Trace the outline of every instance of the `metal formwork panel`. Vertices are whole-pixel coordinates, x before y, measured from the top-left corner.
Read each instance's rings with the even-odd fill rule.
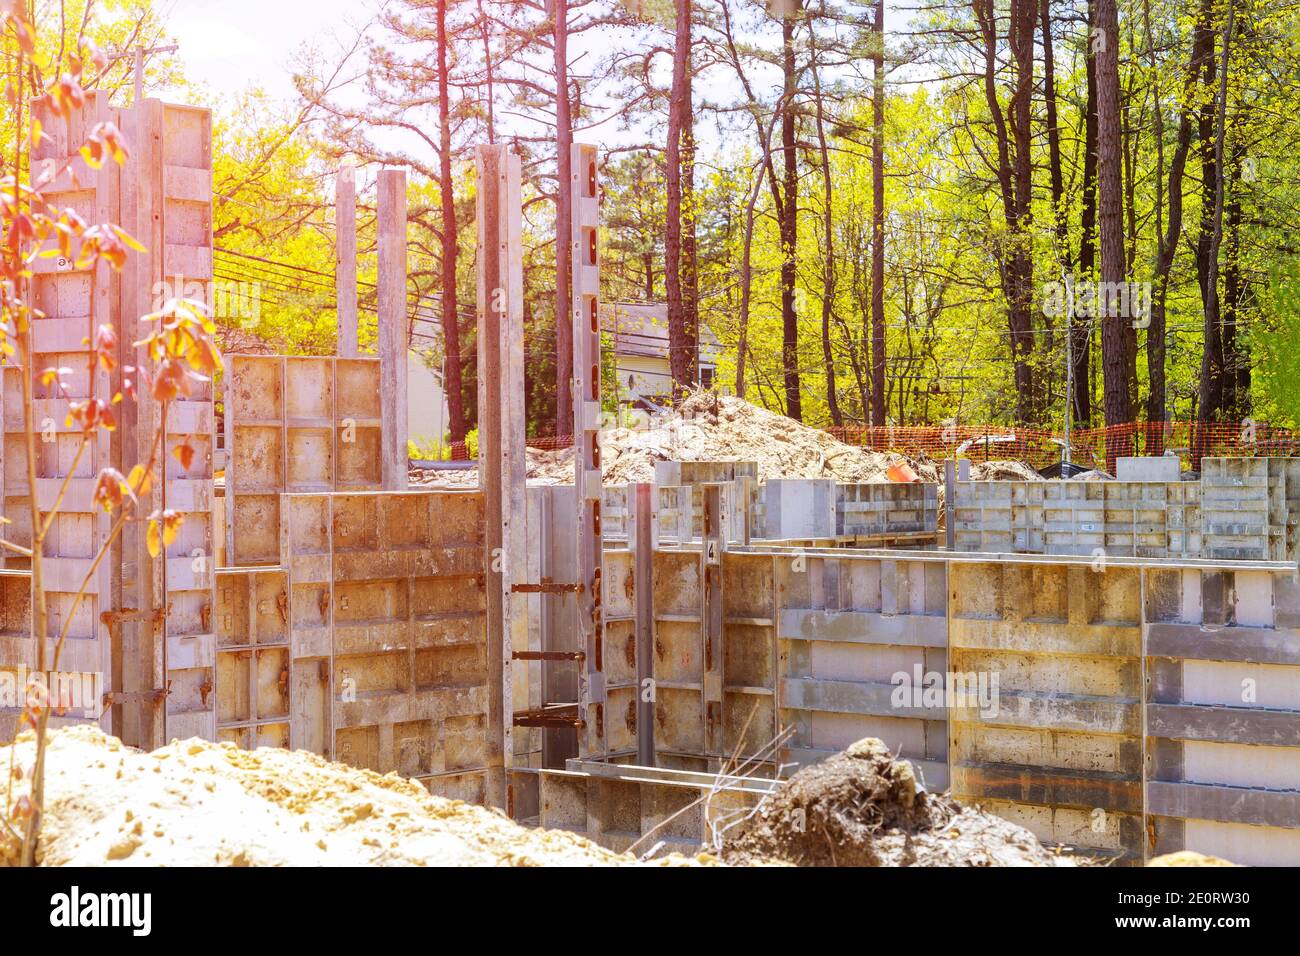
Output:
[[[483,495],[476,493],[437,492],[284,495],[283,565],[288,575],[291,656],[306,677],[290,721],[307,720],[301,731],[305,742],[322,739],[331,758],[379,772],[394,772],[423,781],[434,792],[483,799],[487,759],[487,687]],[[328,730],[321,728],[300,708],[312,708],[312,665],[316,674],[329,673]]]
[[[30,374],[35,440],[36,495],[42,509],[52,509],[66,483],[66,490],[45,536],[43,568],[48,621],[44,644],[46,670],[52,669],[54,648],[62,633],[68,634],[57,668],[63,676],[83,675],[107,691],[112,667],[111,642],[103,614],[112,607],[113,561],[105,560],[92,571],[92,562],[109,538],[114,518],[93,504],[93,491],[99,471],[112,465],[111,434],[100,428],[85,437],[68,415],[73,405],[91,398],[110,400],[113,388],[109,373],[89,362],[97,325],[117,323],[117,276],[106,262],[95,268],[77,268],[75,240],[71,256],[38,257],[31,262],[30,302],[40,312],[31,319],[33,357],[29,370],[7,365],[0,368],[0,440],[4,446],[0,453],[0,513],[10,520],[3,536],[23,546],[32,545],[31,500],[23,424],[22,375]],[[92,171],[77,152],[96,123],[119,120],[105,93],[90,92],[82,108],[65,119],[54,116],[47,97],[32,100],[32,116],[42,123],[47,138],[30,151],[32,177],[55,207],[74,210],[89,224],[118,221],[120,174],[115,162]],[[25,637],[12,639],[4,663],[34,669],[41,657],[30,629]],[[112,717],[97,698],[65,711],[63,719],[96,720],[107,730]],[[0,559],[1,567],[28,568],[31,561],[7,551]],[[59,384],[41,381],[46,369],[63,369]]]
[[[477,265],[479,478],[485,501],[485,549],[488,556],[486,609],[489,638],[486,666],[492,677],[488,704],[486,752],[488,802],[504,809],[513,801],[509,769],[514,757],[513,732],[516,720],[530,722],[528,717],[513,713],[517,685],[513,673],[514,655],[528,646],[527,599],[520,589],[527,585],[527,528],[523,402],[511,399],[522,392],[524,381],[523,356],[523,312],[521,162],[518,155],[504,146],[479,146],[477,168],[478,261]],[[595,535],[599,552],[599,528]]]
[[[574,143],[571,148],[572,200],[570,247],[571,272],[570,291],[570,319],[573,329],[573,393],[577,552],[578,626],[585,655],[579,681],[579,714],[583,723],[579,733],[579,755],[607,752],[606,727],[606,692],[604,668],[604,610],[602,604],[602,480],[599,435],[601,424],[600,271],[598,251],[599,189],[597,150],[593,145]]]
[[[758,755],[765,761],[774,761],[778,756],[771,747],[780,730],[777,700],[778,674],[778,592],[776,583],[777,565],[770,556],[727,552],[722,557],[721,569],[723,585],[722,748],[725,755],[737,754],[742,762]],[[751,765],[745,772],[756,773],[760,768]]]
[[[700,540],[703,532],[703,484],[672,486],[655,484],[652,492],[656,501],[656,524],[661,541],[680,545]],[[752,479],[741,476],[722,485],[722,519],[725,538],[730,543],[745,543],[751,538],[761,536],[763,528],[762,486],[756,485]],[[617,528],[620,515],[616,512],[615,519]]]
[[[1115,556],[1164,557],[1170,553],[1168,524],[1169,506],[1168,485],[1152,482],[1103,482],[1102,486],[1105,494],[1104,513],[1105,548],[1106,554]]]
[[[724,483],[730,486],[725,493],[724,505],[728,541],[745,542],[747,538],[761,536],[764,520],[763,487],[759,482],[757,462],[700,460],[696,461],[660,461],[655,463],[655,484],[660,493],[661,535],[665,540],[683,542],[700,539],[703,526],[702,485]],[[669,490],[681,488],[681,493]]]
[[[836,510],[836,531],[839,536],[874,537],[936,533],[938,525],[938,483],[911,483],[875,482],[871,483],[841,483],[837,485]]]
[[[956,549],[960,551],[997,553],[1002,552],[1042,553],[1044,549],[1044,512],[1045,482],[994,481],[990,482],[959,481],[954,483],[954,501],[952,505],[952,519],[955,525]]]
[[[217,738],[248,750],[263,746],[304,749],[302,737],[291,732],[294,698],[299,695],[304,678],[315,684],[319,695],[326,691],[318,669],[292,658],[287,575],[283,570],[220,569],[217,573],[216,633],[217,637],[215,688]],[[305,675],[300,672],[300,662],[309,669]]]
[[[1167,496],[1166,528],[1168,540],[1168,556],[1172,558],[1199,558],[1204,552],[1201,512],[1201,487],[1199,482],[1181,481],[1166,486]]]
[[[1158,558],[1169,557],[1199,558],[1202,554],[1200,484],[1191,482],[1109,481],[1065,481],[1041,482],[957,482],[954,514],[956,550],[973,551]]]
[[[676,765],[684,769],[707,769],[705,730],[707,720],[703,705],[705,672],[704,655],[704,585],[700,552],[689,550],[661,550],[654,553],[653,568],[655,648],[654,665],[657,762],[662,766]]]
[[[776,558],[779,640],[777,701],[780,725],[793,727],[793,735],[782,751],[781,762],[799,765],[818,761],[867,736],[884,739],[899,756],[913,762],[931,790],[947,787],[947,730],[943,691],[947,684],[945,563],[848,554],[843,559],[814,554]]]
[[[0,570],[0,673],[7,675],[4,679],[13,681],[13,686],[19,695],[11,705],[7,702],[0,704],[0,741],[11,741],[18,727],[19,717],[25,705],[25,690],[27,670],[33,665],[29,661],[32,627],[31,578],[29,572],[14,570]]]
[[[1300,555],[1300,458],[1290,457],[1278,459],[1284,482],[1287,508],[1287,512],[1283,560],[1295,562]]]
[[[734,755],[743,760],[757,756],[764,765],[777,759],[772,742],[777,733],[776,694],[776,592],[772,557],[718,550],[715,562],[704,547],[690,550],[660,550],[653,552],[653,588],[651,632],[656,761],[658,765],[697,770],[717,770]],[[608,547],[604,554],[608,755],[623,758],[636,753],[638,683],[636,665],[637,588],[634,551]]]
[[[377,490],[382,483],[380,448],[380,360],[374,358],[297,357],[227,354],[224,393],[226,449],[225,509],[226,559],[230,566],[270,565],[278,562],[280,539],[280,493]]]
[[[605,638],[604,647],[604,670],[606,693],[605,720],[606,740],[609,754],[636,753],[637,728],[636,615],[637,597],[634,553],[626,548],[606,548],[603,555],[604,609]]]
[[[1294,865],[1300,857],[1300,629],[1300,590],[1295,577],[1262,570],[1187,570],[1150,571],[1147,592],[1147,800],[1149,856],[1188,849],[1251,865]]]
[[[1074,481],[1054,482],[1044,489],[1044,552],[1060,554],[1090,554],[1106,550],[1106,491],[1104,482]]]
[[[1141,572],[1139,568],[1040,563],[954,562],[949,569],[949,679],[972,687],[983,681],[994,691],[990,700],[952,701],[950,762],[952,795],[963,802],[979,804],[1032,830],[1042,841],[1082,848],[1086,852],[1126,859],[1140,858],[1142,826],[1142,749]]]
[[[213,384],[209,382],[192,382],[188,393],[169,404],[164,423],[159,407],[142,408],[139,422],[150,430],[161,428],[166,435],[159,468],[161,480],[155,493],[158,507],[180,513],[184,520],[178,534],[153,567],[153,585],[165,615],[163,667],[166,689],[165,738],[216,738],[214,696],[216,639],[212,621],[215,598],[215,548],[213,523],[215,424]],[[172,296],[197,300],[209,308],[213,268],[212,241],[212,139],[210,110],[190,106],[162,103],[159,116],[161,184],[154,213],[161,212],[152,248],[163,251],[150,260],[163,283],[169,283]],[[172,452],[185,445],[193,451],[187,463]]]
[[[1202,460],[1202,502],[1201,509],[1205,557],[1217,559],[1267,560],[1271,553],[1270,520],[1280,508],[1285,515],[1285,493],[1281,489],[1276,475],[1270,477],[1269,458],[1207,458]]]

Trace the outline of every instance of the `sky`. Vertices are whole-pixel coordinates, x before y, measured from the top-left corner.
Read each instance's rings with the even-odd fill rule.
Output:
[[[168,32],[176,40],[187,77],[200,90],[228,98],[252,84],[261,85],[268,94],[280,99],[293,99],[295,94],[291,80],[291,64],[294,54],[305,43],[319,44],[325,49],[334,49],[338,37],[350,37],[371,18],[377,0],[170,0],[159,8],[170,13],[165,16]]]
[[[226,98],[257,84],[273,97],[284,100],[297,100],[291,79],[293,57],[304,44],[313,44],[328,52],[337,49],[343,40],[349,40],[370,21],[383,0],[164,0],[159,6],[170,34],[178,44],[186,75],[199,91]],[[886,30],[897,29],[906,16],[896,0],[886,0]]]

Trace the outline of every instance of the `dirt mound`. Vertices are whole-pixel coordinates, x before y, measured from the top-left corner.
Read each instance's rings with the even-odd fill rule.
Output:
[[[431,488],[466,489],[475,489],[478,485],[478,468],[462,469],[431,469],[411,468],[408,472],[408,487],[412,490]]]
[[[642,429],[613,429],[602,433],[602,471],[606,485],[653,480],[655,461],[757,461],[760,478],[831,478],[843,482],[884,482],[890,464],[906,460],[923,481],[939,481],[938,471],[932,463],[908,460],[902,455],[878,453],[845,444],[825,432],[761,408],[736,397],[701,391],[688,396],[672,413],[654,419],[650,427]],[[530,479],[558,482],[572,482],[573,450],[529,451],[528,474]]]
[[[1235,867],[1237,864],[1215,857],[1206,855],[1193,851],[1180,851],[1152,858],[1146,865],[1150,867]]]
[[[971,480],[984,481],[1039,481],[1044,480],[1040,474],[1022,462],[1014,460],[998,460],[985,462],[972,463],[971,472]]]
[[[638,861],[606,850],[573,833],[522,828],[499,812],[431,795],[418,783],[330,762],[308,752],[263,748],[251,752],[195,739],[174,742],[149,754],[132,748],[90,725],[51,730],[47,754],[46,817],[37,859],[44,865],[244,866],[305,865],[633,865]],[[0,766],[9,768],[12,749],[15,767],[30,767],[34,758],[34,737],[29,731],[12,746],[0,747]],[[0,838],[0,863],[15,863],[18,848]],[[14,801],[28,790],[24,780],[14,782]],[[670,865],[697,863],[679,856],[669,859]]]
[[[780,788],[726,845],[723,856],[729,864],[775,859],[805,866],[1068,866],[1076,863],[1044,848],[1030,832],[1010,822],[921,789],[910,762],[895,759],[880,739],[868,738],[821,762],[802,769]]]

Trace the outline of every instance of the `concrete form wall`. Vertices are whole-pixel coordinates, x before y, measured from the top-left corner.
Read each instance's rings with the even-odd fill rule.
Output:
[[[282,564],[287,573],[289,630],[288,673],[278,679],[291,688],[290,733],[296,745],[377,772],[395,772],[421,780],[436,793],[481,801],[485,794],[488,680],[486,650],[483,498],[479,493],[288,494],[283,497]]]
[[[947,786],[945,710],[914,694],[896,701],[893,676],[902,672],[923,690],[925,675],[946,673],[945,568],[942,563],[876,557],[842,560],[823,551],[815,556],[778,558],[780,643],[778,703],[782,722],[796,728],[782,759],[798,765],[816,761],[866,736],[881,737],[898,755],[915,762],[927,785],[938,790]]]
[[[1142,572],[1137,567],[1096,570],[1083,563],[1072,565],[960,562],[950,566],[949,670],[955,675],[996,675],[999,682],[996,707],[983,710],[970,700],[950,711],[952,792],[961,801],[976,802],[1033,830],[1040,838],[1102,854],[1140,856],[1142,820],[1141,624]]]
[[[1113,560],[1104,565],[1076,557],[1000,560],[919,553],[751,548],[723,554],[723,748],[711,747],[706,703],[707,596],[701,593],[702,551],[662,549],[655,554],[655,658],[657,763],[674,771],[718,771],[732,752],[749,757],[784,730],[790,735],[771,762],[745,771],[760,775],[821,758],[864,736],[878,736],[920,768],[926,784],[1021,823],[1046,841],[1126,863],[1185,846],[1249,864],[1300,860],[1300,700],[1294,689],[1300,657],[1300,584],[1279,565]],[[650,821],[681,781],[665,779],[670,771],[605,765],[598,781],[588,760],[577,774],[542,774],[542,821],[580,830],[621,849],[635,839],[638,813]],[[634,712],[611,687],[610,762],[627,763],[635,741]],[[634,650],[625,642],[611,644],[611,682],[629,674]],[[622,574],[611,579],[611,605],[634,607],[634,590]],[[898,674],[948,694],[898,698]],[[697,806],[676,836],[707,833]],[[624,552],[610,551],[605,566],[617,568]],[[738,728],[750,721],[743,744]]]
[[[224,394],[227,458],[225,497],[226,559],[232,567],[277,564],[280,546],[280,493],[288,492],[377,490],[382,484],[380,457],[380,361],[375,358],[347,358],[227,355]]]
[[[1300,458],[1206,458],[1199,481],[1150,481],[956,482],[953,505],[956,550],[971,552],[1059,554],[1102,554],[1117,556],[1296,561],[1300,553]]]
[[[1148,853],[1161,853],[1187,848],[1250,865],[1295,865],[1300,858],[1300,629],[1300,586],[1294,576],[1244,570],[1222,571],[1175,570],[1149,573],[1147,585],[1146,693]]]
[[[75,423],[67,420],[71,405],[91,398],[110,399],[112,386],[107,371],[86,369],[92,325],[118,321],[118,278],[106,264],[94,270],[77,269],[74,256],[35,259],[30,294],[32,305],[44,314],[32,319],[33,368],[7,366],[1,370],[0,405],[3,415],[0,484],[4,489],[0,511],[13,523],[5,527],[5,537],[25,547],[32,545],[31,502],[23,424],[22,377],[31,377],[37,494],[42,508],[53,506],[66,477],[72,479],[46,539],[43,562],[48,613],[46,668],[55,643],[66,628],[68,639],[58,669],[107,675],[112,671],[111,645],[101,615],[112,606],[113,567],[106,561],[87,583],[84,599],[75,600],[91,561],[108,537],[112,519],[91,501],[98,471],[113,464],[110,433],[97,429],[77,459],[83,436]],[[96,123],[121,120],[104,93],[88,94],[84,107],[66,120],[53,116],[45,97],[32,101],[33,116],[45,126],[49,138],[31,151],[32,178],[45,182],[45,197],[55,205],[74,209],[88,223],[120,220],[120,170],[114,162],[92,171],[76,153]],[[39,652],[29,630],[25,638],[15,638],[9,663],[35,669]],[[11,568],[30,567],[28,559],[6,552],[0,562]],[[41,380],[44,369],[63,368],[62,387]],[[56,178],[54,173],[71,159],[67,172]],[[100,713],[97,706],[89,713],[79,710],[76,717]]]
[[[56,205],[74,208],[88,223],[118,223],[154,253],[130,256],[119,274],[103,263],[92,272],[61,256],[37,259],[31,297],[44,316],[33,322],[34,369],[5,366],[0,394],[4,434],[0,455],[3,513],[16,522],[8,535],[21,543],[31,542],[30,495],[37,494],[43,507],[52,505],[65,478],[71,479],[45,544],[45,581],[51,638],[69,634],[58,669],[99,674],[112,702],[99,721],[132,742],[151,746],[168,734],[212,733],[214,541],[212,521],[213,409],[210,385],[202,382],[170,404],[152,490],[141,498],[143,515],[163,509],[181,513],[185,522],[161,561],[151,560],[145,548],[143,522],[128,523],[109,557],[91,574],[91,562],[108,538],[114,517],[93,506],[93,489],[99,470],[112,466],[124,474],[149,458],[154,432],[162,427],[161,408],[143,388],[137,400],[119,406],[116,432],[97,431],[77,459],[82,437],[66,416],[72,403],[92,397],[110,399],[126,366],[149,366],[146,356],[132,344],[153,329],[138,320],[172,298],[207,300],[212,276],[211,203],[211,117],[205,109],[146,100],[128,112],[110,107],[106,93],[91,92],[83,108],[67,120],[51,117],[45,100],[33,101],[33,115],[43,118],[48,137],[32,153],[33,175],[48,178],[47,195]],[[132,155],[122,169],[110,161],[97,171],[74,158],[69,172],[55,179],[52,171],[73,155],[95,124],[109,120],[127,129]],[[32,374],[37,441],[35,490],[29,487],[22,427],[22,375]],[[87,371],[87,344],[104,323],[116,327],[119,342],[118,369]],[[39,378],[47,367],[67,367],[64,393]],[[30,639],[4,662],[34,666],[36,650]],[[186,465],[171,453],[184,443],[195,453]],[[10,568],[26,564],[10,555],[3,559]],[[79,712],[99,714],[101,701]],[[87,579],[86,596],[76,603],[83,579]]]

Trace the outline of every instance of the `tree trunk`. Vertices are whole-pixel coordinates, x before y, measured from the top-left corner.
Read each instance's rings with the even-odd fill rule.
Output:
[[[489,144],[495,144],[495,125],[494,106],[495,102],[494,81],[494,71],[488,18],[484,9],[483,0],[477,0],[480,30],[483,47],[486,85],[485,91],[486,125],[486,133]],[[445,77],[445,68],[442,73]]]
[[[1166,382],[1167,289],[1172,266],[1175,260],[1183,224],[1183,180],[1192,137],[1192,106],[1186,105],[1181,113],[1174,152],[1171,158],[1167,181],[1168,220],[1162,233],[1157,236],[1157,256],[1154,270],[1150,325],[1147,334],[1149,392],[1147,412],[1148,422],[1168,421]],[[1190,104],[1206,60],[1213,56],[1213,37],[1209,22],[1212,0],[1201,0],[1183,92],[1183,103]],[[1158,135],[1164,124],[1158,121]],[[1157,119],[1162,115],[1157,104]]]
[[[1238,373],[1241,363],[1238,321],[1241,295],[1240,230],[1242,212],[1239,194],[1241,163],[1245,152],[1235,143],[1227,167],[1228,182],[1225,186],[1232,196],[1224,201],[1226,218],[1223,275],[1223,346],[1225,362],[1224,387],[1224,408],[1230,419],[1239,421],[1243,416],[1241,396],[1238,392]]]
[[[1068,273],[1071,266],[1071,255],[1068,245],[1068,220],[1065,206],[1057,99],[1055,85],[1055,71],[1050,8],[1050,0],[1042,0],[1040,9],[1044,68],[1044,91],[1047,139],[1049,152],[1049,173],[1057,257],[1063,272]]]
[[[1016,81],[1009,109],[1010,129],[997,95],[997,20],[992,0],[973,0],[971,5],[980,28],[984,57],[983,90],[994,128],[997,147],[996,175],[1008,234],[999,259],[1000,283],[1006,303],[1015,381],[1017,422],[1028,423],[1033,419],[1035,389],[1033,360],[1032,299],[1032,264],[1029,228],[1032,169],[1029,148],[1030,93],[1032,89],[1035,6],[1031,0],[1013,0],[1011,7],[1010,43],[1016,66]],[[1015,142],[1015,159],[1012,163],[1012,138]]]
[[[781,218],[780,231],[782,257],[781,278],[781,298],[783,325],[782,361],[787,415],[797,421],[802,421],[802,412],[798,341],[798,319],[796,311],[798,190],[796,136],[796,115],[793,103],[796,90],[796,64],[794,44],[795,19],[802,11],[802,0],[791,0],[792,10],[782,19],[784,108],[782,114],[782,147],[784,166],[784,214]]]
[[[1204,337],[1198,394],[1199,419],[1207,422],[1216,420],[1222,407],[1223,356],[1216,284],[1211,282],[1211,248],[1213,241],[1215,198],[1217,190],[1218,171],[1215,163],[1214,124],[1215,96],[1213,92],[1216,74],[1213,52],[1202,64],[1202,81],[1204,92],[1198,116],[1198,154],[1202,177],[1200,226],[1196,246],[1196,272],[1202,300]]]
[[[555,273],[556,379],[556,435],[571,435],[573,426],[573,326],[570,297],[572,238],[572,181],[571,158],[572,132],[567,64],[568,0],[554,0],[554,64],[556,87],[556,121],[557,167]]]
[[[1092,281],[1096,267],[1097,159],[1097,99],[1096,58],[1091,36],[1097,27],[1096,0],[1088,0],[1089,33],[1086,58],[1086,75],[1087,97],[1085,112],[1083,185],[1078,280]],[[1074,420],[1080,427],[1089,428],[1092,415],[1092,346],[1091,319],[1071,315],[1074,398]]]
[[[871,399],[870,420],[874,426],[885,426],[887,418],[885,391],[886,359],[886,335],[884,309],[884,140],[884,1],[877,0],[874,20],[875,48],[873,52],[872,139],[871,164],[872,190],[871,339]]]
[[[666,289],[670,367],[674,391],[677,395],[692,383],[690,355],[692,348],[688,333],[682,282],[682,266],[683,194],[682,131],[687,121],[690,107],[688,96],[687,74],[691,37],[690,0],[676,0],[675,37],[672,80],[670,95],[666,151],[665,285]]]
[[[1246,290],[1241,260],[1241,230],[1243,213],[1241,198],[1243,163],[1245,159],[1245,147],[1240,143],[1236,143],[1232,152],[1231,172],[1232,198],[1227,207],[1227,248],[1225,254],[1225,315],[1224,319],[1225,351],[1229,368],[1228,374],[1233,397],[1231,408],[1234,418],[1241,421],[1252,413],[1250,359],[1246,342],[1240,335],[1240,317]]]
[[[1202,290],[1205,306],[1204,325],[1206,342],[1202,360],[1200,397],[1203,421],[1216,421],[1225,409],[1226,351],[1221,323],[1218,289],[1219,260],[1224,208],[1224,158],[1223,153],[1226,121],[1228,68],[1234,22],[1235,6],[1233,0],[1229,0],[1221,46],[1221,62],[1218,67],[1218,91],[1205,108],[1213,111],[1213,140],[1208,149],[1202,145],[1202,162],[1211,161],[1205,179],[1212,203],[1208,221],[1202,216],[1203,236],[1208,224],[1209,239],[1206,245]],[[1215,68],[1211,57],[1210,68]]]
[[[831,337],[831,325],[836,286],[833,222],[833,192],[828,143],[825,128],[825,106],[817,60],[818,53],[812,27],[810,23],[811,68],[816,99],[816,126],[823,179],[823,228],[825,241],[822,290],[821,335],[828,407],[832,423],[836,427],[842,427],[843,420],[838,401],[835,369]]]
[[[452,173],[452,154],[448,73],[447,0],[437,0],[437,51],[439,67],[439,168],[442,227],[441,246],[441,322],[444,340],[445,364],[444,392],[447,400],[450,437],[451,442],[463,442],[466,433],[457,295],[458,229]]]
[[[766,129],[759,123],[761,139],[762,162],[755,170],[755,177],[746,206],[740,281],[740,302],[739,329],[735,376],[735,391],[737,396],[744,399],[747,391],[746,370],[748,347],[748,329],[752,288],[752,250],[756,203],[763,184],[765,169],[770,169],[770,145],[772,129],[778,116],[774,114]],[[778,215],[782,205],[777,201]]]
[[[693,386],[701,385],[699,345],[700,339],[698,250],[696,229],[698,217],[697,201],[694,189],[694,177],[696,150],[693,128],[693,111],[692,50],[689,41],[686,47],[687,60],[684,75],[684,94],[685,111],[680,130],[682,174],[681,181],[682,205],[682,275],[681,280],[684,327],[687,331],[689,346],[686,351],[688,379]]]
[[[1096,54],[1098,106],[1098,183],[1101,280],[1112,288],[1125,281],[1124,237],[1118,55],[1119,41],[1116,0],[1097,0],[1098,48]],[[1105,420],[1108,427],[1133,421],[1128,374],[1129,369],[1125,328],[1131,326],[1131,318],[1125,314],[1111,315],[1104,295],[1101,313]],[[1130,453],[1132,437],[1112,436],[1107,443],[1107,467],[1113,472],[1115,458]]]
[[[1037,421],[1040,402],[1036,391],[1035,342],[1033,330],[1032,167],[1032,96],[1034,73],[1034,41],[1036,10],[1034,0],[1012,0],[1011,47],[1016,66],[1016,82],[1009,110],[1010,131],[1014,144],[1014,222],[1012,230],[1012,279],[1013,348],[1017,356],[1016,375],[1021,422]]]

